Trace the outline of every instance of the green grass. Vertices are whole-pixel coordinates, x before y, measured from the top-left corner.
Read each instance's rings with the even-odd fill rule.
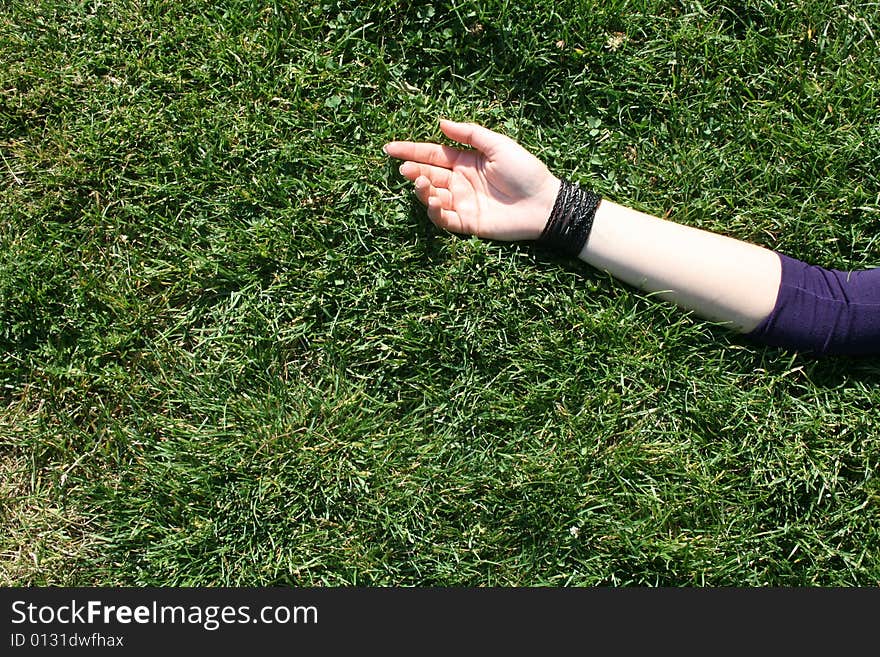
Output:
[[[828,2],[531,2],[209,2],[5,1],[0,19],[0,580],[6,585],[805,585],[880,584],[880,371],[877,359],[817,358],[759,346],[533,244],[504,244],[450,236],[432,227],[380,145],[393,138],[439,139],[438,117],[478,121],[516,138],[558,173],[591,184],[614,201],[750,241],[826,266],[846,269],[880,265],[877,236],[880,225],[880,9],[876,4]]]

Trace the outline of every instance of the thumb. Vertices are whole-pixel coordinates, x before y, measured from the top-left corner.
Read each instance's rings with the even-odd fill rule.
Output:
[[[507,138],[484,127],[474,123],[462,123],[441,119],[440,128],[446,136],[458,142],[472,146],[486,155],[491,155],[502,143],[507,142]]]

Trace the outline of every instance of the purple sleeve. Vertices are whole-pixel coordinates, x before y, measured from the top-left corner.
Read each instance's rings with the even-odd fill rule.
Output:
[[[867,354],[880,353],[880,268],[858,271],[846,272],[813,266],[778,253],[782,266],[781,282],[775,306],[770,314],[748,337],[769,345],[822,354]]]

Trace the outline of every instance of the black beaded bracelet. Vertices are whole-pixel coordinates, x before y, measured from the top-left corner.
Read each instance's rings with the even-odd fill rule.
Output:
[[[561,180],[560,188],[548,220],[538,242],[572,256],[577,257],[583,249],[589,237],[595,214],[602,197],[593,191],[585,190],[565,180]]]

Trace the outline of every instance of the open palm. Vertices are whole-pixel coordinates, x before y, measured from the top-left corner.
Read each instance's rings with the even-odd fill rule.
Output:
[[[474,147],[465,150],[437,144],[396,141],[386,144],[385,151],[391,156],[405,161],[399,168],[403,176],[414,182],[416,195],[426,207],[429,218],[440,227],[453,232],[500,240],[521,240],[536,239],[540,236],[558,194],[559,182],[543,163],[511,139],[478,125],[442,120],[440,124],[441,130],[452,140]]]

